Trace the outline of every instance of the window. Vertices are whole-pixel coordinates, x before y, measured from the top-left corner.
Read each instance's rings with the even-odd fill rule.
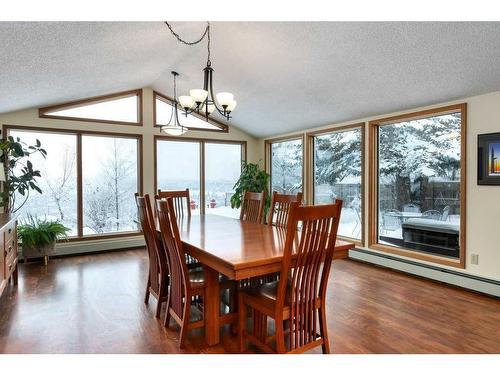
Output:
[[[203,131],[228,132],[228,126],[214,119],[210,118],[210,122],[207,122],[204,117],[195,113],[186,116],[182,115],[183,111],[179,109],[180,120],[181,124],[190,130]],[[167,125],[170,119],[172,111],[172,100],[166,96],[156,92],[154,92],[154,125],[158,127],[165,125]]]
[[[19,139],[29,145],[35,144],[37,138],[48,152],[45,160],[40,154],[33,154],[29,159],[33,164],[35,169],[39,169],[42,177],[37,179],[43,194],[43,199],[35,192],[31,192],[31,196],[24,196],[17,194],[15,197],[14,208],[20,207],[19,216],[21,222],[27,219],[29,215],[35,217],[45,218],[49,220],[58,220],[72,230],[69,235],[74,236],[78,235],[77,220],[77,163],[76,159],[77,139],[76,135],[16,130],[10,130],[9,135]]]
[[[363,144],[364,124],[351,126],[337,131],[312,135],[313,165],[313,204],[330,204],[336,199],[343,199],[342,213],[337,235],[361,241],[363,233]]]
[[[137,230],[136,217],[137,209],[134,199],[134,195],[138,190],[138,143],[136,139],[104,136],[91,136],[83,135],[82,142],[83,228],[83,235],[133,231]]]
[[[190,189],[190,198],[191,214],[200,214],[200,192],[201,188],[200,169],[200,146],[199,142],[170,141],[161,139],[158,139],[156,143],[156,167],[157,189],[166,190],[181,190]]]
[[[37,155],[30,157],[35,169],[39,169],[42,177],[38,179],[43,196],[30,196],[19,212],[21,221],[29,215],[60,221],[71,229],[70,236],[79,238],[137,231],[136,216],[137,211],[134,199],[134,194],[141,191],[140,171],[141,165],[141,136],[115,134],[111,135],[94,132],[83,132],[68,130],[55,131],[47,129],[39,130],[6,127],[7,134],[19,138],[24,142],[30,144],[39,139],[42,145],[47,151],[47,159]],[[22,197],[16,197],[16,207],[22,202]]]
[[[39,109],[39,116],[47,118],[99,122],[113,123],[129,125],[142,125],[142,89],[132,91],[75,101]]]
[[[205,191],[206,213],[214,214],[236,218],[239,218],[240,210],[231,208],[230,199],[234,192],[233,188],[240,176],[242,163],[242,148],[241,144],[216,143],[205,143]]]
[[[276,191],[283,194],[295,194],[302,191],[303,149],[303,145],[302,138],[283,141],[268,141],[268,150],[270,156],[269,161],[271,180],[271,191]]]
[[[410,250],[423,259],[444,258],[444,262],[454,265],[464,263],[464,243],[462,234],[464,222],[463,210],[465,175],[463,150],[465,146],[462,134],[465,128],[465,104],[449,107],[371,123],[372,146],[374,147],[372,174],[374,179],[375,193],[371,198],[371,214],[375,227],[371,229],[371,243],[381,245],[383,250],[403,249]]]
[[[244,158],[246,143],[242,142],[211,141],[185,138],[179,139],[172,139],[172,137],[156,136],[156,158],[155,162],[156,170],[156,183],[157,189],[168,190],[179,190],[190,189],[191,209],[192,214],[206,213],[238,218],[239,210],[230,208],[230,198],[233,193],[233,187],[240,175],[242,162]],[[204,178],[202,180],[202,170]]]

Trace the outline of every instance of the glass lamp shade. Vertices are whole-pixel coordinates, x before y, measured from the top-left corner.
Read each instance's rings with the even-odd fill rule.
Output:
[[[179,96],[179,102],[182,108],[187,109],[188,109],[194,106],[195,102],[195,101],[192,96],[187,96],[187,95],[185,96]]]
[[[211,114],[215,109],[215,105],[213,104],[208,104],[208,113]],[[207,106],[203,105],[201,110],[203,114],[206,111],[205,108]]]
[[[161,127],[161,131],[167,134],[174,136],[179,136],[184,134],[187,130],[187,128],[175,125],[168,125]]]
[[[229,106],[234,99],[234,95],[232,93],[226,92],[221,92],[216,95],[217,101],[221,106],[226,107],[224,106]]]
[[[201,103],[205,101],[208,95],[208,91],[201,89],[191,89],[189,93],[190,93],[190,95],[196,103]]]
[[[237,104],[237,101],[236,100],[232,100],[232,102],[227,106],[226,110],[229,112],[230,112],[234,110]]]

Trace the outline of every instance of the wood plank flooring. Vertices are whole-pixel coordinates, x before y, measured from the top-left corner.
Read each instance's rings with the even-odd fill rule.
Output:
[[[46,268],[42,263],[20,264],[19,287],[8,286],[0,301],[0,353],[237,353],[237,338],[224,328],[221,345],[208,348],[204,343],[203,330],[194,330],[189,336],[187,349],[180,351],[177,344],[179,329],[173,324],[166,330],[154,316],[155,301],[152,297],[149,307],[143,304],[143,295],[147,269],[146,250],[130,250],[110,253],[53,259]],[[423,279],[349,260],[336,260],[333,265],[328,297],[329,332],[333,353],[500,353],[500,300]]]

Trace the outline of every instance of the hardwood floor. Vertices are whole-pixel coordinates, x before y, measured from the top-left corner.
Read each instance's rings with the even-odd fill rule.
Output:
[[[0,352],[5,353],[205,353],[237,353],[237,339],[225,328],[222,337],[222,344],[207,348],[200,330],[195,330],[189,334],[186,350],[180,351],[177,344],[179,329],[174,324],[168,329],[163,328],[161,322],[154,318],[155,301],[152,297],[149,307],[143,304],[147,267],[146,250],[130,250],[103,254],[53,259],[46,268],[42,263],[20,264],[19,287],[9,286],[0,301]],[[500,300],[377,267],[349,260],[336,260],[333,265],[328,298],[329,332],[333,353],[500,353]]]

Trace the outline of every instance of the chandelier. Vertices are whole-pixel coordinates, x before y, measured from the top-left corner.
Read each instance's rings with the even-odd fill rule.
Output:
[[[170,135],[177,136],[183,135],[188,129],[182,125],[179,121],[177,106],[178,106],[176,88],[176,77],[180,74],[172,70],[171,74],[172,74],[173,78],[173,96],[172,109],[169,121],[168,121],[167,125],[161,127],[161,131],[162,131]]]
[[[213,70],[211,66],[210,53],[210,24],[208,21],[203,35],[197,40],[193,42],[186,42],[174,31],[169,23],[165,22],[171,32],[177,39],[180,42],[187,45],[192,45],[200,43],[207,36],[207,52],[208,54],[206,66],[203,70],[203,89],[191,89],[188,95],[178,96],[178,102],[183,110],[183,114],[187,117],[191,113],[195,112],[204,116],[206,121],[209,122],[209,115],[216,111],[227,120],[231,119],[231,114],[234,110],[237,104],[233,94],[229,92],[221,92],[214,95],[213,84]],[[174,107],[176,110],[177,98],[174,91]],[[174,76],[174,89],[175,87],[175,74]],[[177,117],[177,123],[180,125]]]

